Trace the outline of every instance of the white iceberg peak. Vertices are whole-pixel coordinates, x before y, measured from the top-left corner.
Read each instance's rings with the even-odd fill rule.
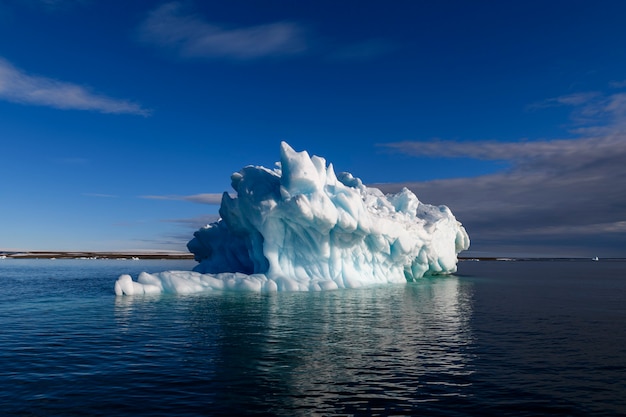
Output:
[[[220,210],[221,219],[197,231],[187,246],[199,263],[192,272],[165,272],[157,274],[141,274],[136,283],[124,274],[115,285],[116,295],[149,292],[192,292],[213,289],[243,289],[261,291],[294,290],[314,290],[358,287],[368,285],[412,281],[425,275],[446,274],[456,271],[457,254],[469,247],[469,238],[465,230],[445,205],[437,207],[421,203],[411,191],[405,188],[398,194],[385,196],[379,189],[366,187],[360,180],[347,173],[336,175],[331,164],[327,166],[324,158],[309,155],[306,151],[296,152],[287,143],[281,142],[280,166],[272,170],[262,167],[247,166],[231,176],[232,187],[238,193],[235,199],[224,193]]]

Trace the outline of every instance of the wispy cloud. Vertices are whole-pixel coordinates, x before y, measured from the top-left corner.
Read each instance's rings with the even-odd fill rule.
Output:
[[[143,248],[138,250],[149,252],[162,251],[166,253],[189,253],[186,247],[187,243],[191,238],[182,234],[164,234],[164,235],[147,239],[135,239],[134,242],[137,242],[137,247]]]
[[[174,249],[183,252],[187,252],[186,244],[193,238],[193,232],[206,225],[214,222],[219,219],[219,215],[204,215],[191,218],[167,219],[160,220],[161,222],[170,223],[174,223],[181,226],[179,230],[167,233],[148,240],[139,240],[150,247],[161,247],[167,249]]]
[[[309,27],[293,21],[283,21],[244,27],[228,27],[211,22],[204,17],[194,13],[181,2],[174,1],[162,5],[150,12],[137,31],[139,41],[149,45],[168,50],[183,58],[217,59],[218,58],[242,61],[271,57],[280,57],[297,56],[304,53],[320,55],[333,61],[364,61],[378,58],[396,49],[397,46],[385,39],[368,39],[351,43],[344,43],[339,40],[320,37]]]
[[[167,48],[186,58],[226,58],[242,60],[247,60],[273,56],[280,56],[297,54],[307,49],[304,31],[299,25],[291,22],[280,22],[248,27],[234,28],[225,28],[209,22],[203,18],[186,10],[180,2],[173,2],[164,4],[151,12],[139,28],[139,39],[144,42],[155,46]]]
[[[5,59],[0,58],[0,99],[11,102],[29,105],[43,106],[67,110],[81,110],[94,111],[102,113],[123,114],[132,114],[144,116],[150,116],[150,111],[131,101],[116,99],[94,93],[87,88],[79,85],[36,75],[31,75],[17,68]]]
[[[594,158],[603,159],[617,152],[626,151],[626,144],[621,136],[610,135],[601,137],[587,137],[575,139],[561,139],[538,141],[501,142],[493,141],[476,141],[466,142],[437,140],[422,142],[407,141],[384,144],[379,146],[401,153],[414,156],[454,158],[471,158],[483,160],[500,160],[513,162],[518,169],[522,167],[532,169],[548,168],[552,171],[557,167],[573,170],[588,165],[590,160]]]
[[[91,0],[37,0],[39,2],[49,9],[54,9],[74,7],[74,6],[81,5],[91,2]],[[34,0],[30,0],[32,2],[36,0]]]
[[[571,94],[547,99],[529,106],[529,110],[540,110],[552,107],[568,106],[573,108],[571,119],[575,125],[571,132],[588,135],[601,135],[613,132],[618,128],[622,129],[626,129],[626,93],[620,92],[610,94],[606,94],[599,92],[583,92],[581,93]],[[613,82],[609,84],[615,88],[622,85],[626,87],[626,82]]]
[[[191,218],[175,219],[168,219],[162,220],[163,222],[172,223],[182,224],[190,227],[195,230],[203,226],[214,222],[218,220],[221,216],[214,214],[210,214]],[[190,238],[191,234],[187,234],[183,235],[188,239]]]
[[[19,0],[20,3],[34,9],[43,10],[52,12],[59,11],[70,9],[79,6],[86,5],[92,2],[94,0]]]
[[[334,51],[330,53],[330,58],[334,60],[343,61],[365,61],[377,58],[387,54],[397,48],[394,44],[382,39],[372,39],[360,42],[337,47]]]
[[[204,194],[186,195],[144,195],[139,197],[144,199],[165,200],[172,200],[187,201],[195,203],[211,205],[221,205],[222,194],[212,193],[202,193]]]
[[[541,255],[541,247],[564,248],[561,252],[580,254],[593,245],[604,245],[602,249],[614,256],[624,256],[626,244],[626,131],[626,97],[617,94],[607,96],[599,95],[586,100],[563,100],[569,105],[574,102],[580,107],[592,106],[596,114],[592,121],[604,120],[605,124],[584,126],[577,130],[582,133],[579,138],[535,141],[501,142],[489,141],[465,142],[455,141],[399,142],[380,145],[393,151],[409,155],[425,157],[469,158],[508,161],[508,168],[502,172],[478,177],[375,185],[387,192],[397,192],[404,186],[414,191],[421,200],[428,203],[448,205],[474,238],[473,250],[501,251],[506,247],[520,251],[525,249]]]
[[[610,87],[615,88],[625,88],[626,86],[626,80],[621,80],[623,81],[612,81],[609,83]]]
[[[82,157],[66,157],[62,158],[57,158],[52,160],[53,163],[70,166],[83,167],[88,166],[90,163],[89,159]]]
[[[108,194],[94,193],[83,193],[82,195],[87,197],[106,198],[117,198],[120,196]]]
[[[572,106],[576,106],[586,104],[602,95],[598,92],[584,92],[580,93],[576,93],[551,98],[532,104],[528,107],[531,109],[541,109],[550,107],[565,106],[563,105]]]

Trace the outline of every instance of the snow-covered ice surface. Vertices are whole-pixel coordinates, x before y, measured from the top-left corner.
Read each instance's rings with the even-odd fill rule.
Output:
[[[174,293],[191,293],[214,290],[287,291],[311,291],[413,281],[426,275],[447,274],[456,271],[458,253],[469,248],[469,235],[447,207],[424,204],[407,188],[395,195],[384,195],[379,189],[367,187],[357,178],[348,173],[335,174],[332,164],[327,165],[324,158],[294,151],[287,143],[282,142],[280,162],[275,169],[249,165],[231,176],[232,187],[238,194],[235,198],[223,193],[219,220],[196,231],[187,246],[199,263],[192,271],[169,271],[152,274],[141,273],[136,282],[128,275],[121,275],[115,283],[115,294],[120,295],[169,292]]]

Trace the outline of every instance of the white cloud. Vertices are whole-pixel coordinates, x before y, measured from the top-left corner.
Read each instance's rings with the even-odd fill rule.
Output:
[[[531,142],[459,142],[451,141],[394,143],[385,145],[398,152],[415,156],[462,157],[510,161],[511,166],[507,171],[485,176],[400,184],[381,184],[384,189],[399,189],[403,184],[428,195],[423,201],[433,200],[438,204],[451,204],[458,210],[467,212],[470,217],[478,221],[500,219],[508,222],[508,226],[521,227],[521,223],[511,217],[530,216],[524,226],[547,225],[552,221],[591,224],[621,221],[626,220],[626,140],[626,135],[617,134],[605,137]]]
[[[207,215],[199,216],[191,218],[167,219],[161,221],[171,223],[176,223],[185,225],[193,229],[194,231],[205,225],[215,222],[221,217],[216,214],[211,214]],[[183,236],[181,233],[181,237],[189,240],[192,234],[185,233]]]
[[[493,141],[471,141],[467,142],[436,140],[424,142],[407,141],[379,145],[401,153],[416,156],[452,158],[471,158],[485,160],[500,160],[511,161],[517,166],[531,166],[535,168],[539,165],[546,168],[567,166],[571,169],[588,164],[590,159],[610,156],[616,152],[621,153],[626,151],[623,136],[608,135],[603,137],[587,137],[575,139],[561,139],[538,141],[501,142]]]
[[[565,105],[572,106],[582,105],[588,103],[599,96],[601,94],[597,92],[584,92],[582,93],[577,93],[550,98],[537,103],[535,103],[529,106],[530,109],[541,109],[551,107],[561,106]]]
[[[612,81],[609,83],[610,87],[615,88],[625,88],[626,86],[626,80],[621,80],[623,81]]]
[[[103,113],[122,114],[132,114],[146,116],[150,114],[149,110],[143,108],[138,104],[125,100],[116,99],[96,94],[83,86],[35,75],[30,75],[17,68],[5,59],[0,58],[0,99],[16,103],[43,106],[67,110],[80,110],[95,111]]]
[[[72,7],[77,5],[81,5],[89,2],[91,0],[39,0],[44,6],[50,9],[56,9],[61,8]]]
[[[163,5],[152,11],[139,29],[139,39],[145,43],[168,48],[177,52],[180,56],[190,58],[227,58],[245,60],[273,56],[291,55],[304,51],[307,47],[302,29],[294,23],[286,22],[281,22],[241,28],[224,28],[209,22],[200,17],[185,11],[180,2],[171,2]]]
[[[221,205],[222,194],[212,193],[202,193],[204,194],[187,195],[189,196],[179,195],[148,195],[140,196],[140,198],[148,199],[163,200],[170,200],[187,201],[195,203],[211,205]]]
[[[580,254],[594,245],[613,256],[623,256],[623,249],[626,245],[626,150],[626,93],[608,95],[571,96],[560,102],[575,106],[573,118],[580,122],[581,111],[592,116],[586,119],[593,123],[577,129],[580,136],[573,139],[510,142],[480,141],[469,142],[438,140],[421,142],[407,141],[381,145],[395,152],[421,157],[466,158],[507,161],[507,169],[498,173],[476,177],[388,184],[372,184],[387,192],[397,192],[404,186],[414,191],[420,200],[427,203],[448,205],[467,228],[476,250],[496,253],[504,246],[518,250],[538,251],[542,248],[553,247],[562,254],[571,249]]]
[[[529,229],[521,231],[521,234],[534,236],[543,235],[549,236],[550,235],[575,236],[594,235],[599,233],[606,234],[617,233],[622,234],[626,233],[626,221],[616,221],[618,222],[602,223],[598,223],[579,225],[553,226],[544,227],[536,229]]]
[[[97,193],[83,193],[82,196],[101,198],[118,198],[118,196],[116,195],[107,194]]]
[[[609,94],[605,94],[598,92],[584,92],[551,98],[531,105],[528,109],[535,110],[539,110],[552,107],[567,106],[573,107],[573,111],[570,118],[576,127],[571,132],[584,135],[604,135],[612,133],[617,129],[626,130],[626,93],[620,92]],[[611,82],[611,86],[618,87],[626,84],[621,82]]]
[[[221,216],[214,214],[210,214],[189,218],[167,219],[160,220],[161,222],[168,223],[172,223],[180,225],[180,232],[168,233],[149,240],[145,240],[144,242],[152,246],[168,248],[169,249],[174,248],[183,252],[187,252],[186,245],[193,237],[193,233],[200,228],[217,221]]]

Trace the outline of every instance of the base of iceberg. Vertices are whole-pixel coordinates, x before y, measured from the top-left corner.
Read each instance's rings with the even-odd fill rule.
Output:
[[[289,291],[313,291],[332,290],[340,288],[355,288],[379,284],[398,283],[407,283],[406,279],[402,277],[390,277],[386,280],[357,280],[346,282],[338,282],[318,278],[302,279],[297,279],[285,277],[279,277],[269,278],[264,274],[223,273],[217,274],[204,274],[193,271],[167,271],[152,274],[143,272],[138,276],[137,281],[133,281],[130,275],[121,275],[115,283],[115,295],[131,295],[168,293],[187,294],[218,290],[266,292]]]
[[[448,274],[456,271],[458,253],[469,248],[469,236],[447,207],[424,204],[407,188],[395,195],[384,195],[379,189],[367,187],[349,173],[335,174],[332,164],[327,165],[324,158],[295,151],[284,141],[281,145],[281,160],[274,169],[249,165],[231,176],[232,186],[238,196],[232,199],[227,192],[223,194],[219,220],[198,230],[187,246],[199,263],[192,271],[169,271],[153,274],[141,273],[136,282],[128,275],[121,275],[115,284],[115,294],[192,293],[214,290],[238,290],[268,292],[283,291],[314,291],[412,281],[427,275]]]

